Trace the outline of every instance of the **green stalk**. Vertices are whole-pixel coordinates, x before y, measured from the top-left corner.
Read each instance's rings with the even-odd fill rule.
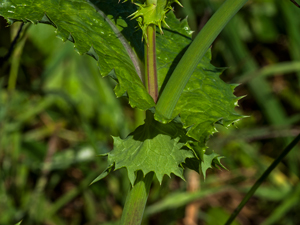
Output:
[[[120,225],[140,225],[142,221],[143,216],[145,207],[148,197],[154,173],[152,172],[148,173],[144,178],[144,174],[139,170],[137,173],[137,178],[133,187],[131,187],[127,196],[121,219]],[[147,28],[147,39],[144,43],[145,53],[145,85],[149,94],[153,98],[154,102],[157,102],[158,96],[157,72],[156,63],[156,25],[151,24]],[[157,0],[147,0],[147,5],[153,4],[157,4]],[[147,110],[147,117],[153,117],[152,113]]]
[[[273,170],[282,160],[296,145],[300,140],[300,133],[282,152],[273,162],[261,176],[252,187],[248,192],[244,198],[238,206],[231,215],[230,217],[225,224],[226,225],[230,225],[248,201],[253,195],[260,185],[265,181],[268,176]]]
[[[121,220],[120,225],[140,225],[142,221],[143,216],[145,207],[149,193],[153,177],[153,172],[148,173],[144,178],[142,171],[138,171],[136,181],[133,187],[130,189],[128,194],[126,200]]]
[[[147,28],[147,42],[145,42],[145,77],[145,84],[148,92],[153,99],[156,104],[158,97],[157,71],[156,64],[156,25],[149,25]]]
[[[248,0],[227,0],[223,4],[207,23],[196,37],[185,53],[175,69],[169,80],[158,101],[156,109],[157,113],[165,118],[171,119],[172,113],[183,90],[196,67],[199,63],[206,52],[218,35],[229,21],[241,8]]]

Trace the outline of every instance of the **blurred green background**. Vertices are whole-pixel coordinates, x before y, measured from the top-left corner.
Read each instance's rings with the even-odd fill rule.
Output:
[[[96,155],[112,150],[112,140],[111,135],[125,137],[143,122],[143,112],[131,109],[128,105],[126,99],[116,99],[113,92],[114,82],[107,78],[101,78],[94,59],[86,55],[80,56],[75,52],[71,43],[64,43],[55,37],[55,29],[47,25],[24,25],[16,46],[9,60],[4,59],[21,25],[17,23],[8,28],[4,19],[0,18],[0,191],[0,224],[14,224],[23,219],[23,225],[43,224],[41,225],[118,224],[129,186],[125,169],[112,173],[103,180],[91,186],[90,182],[106,168],[106,159]],[[214,151],[226,157],[222,161],[229,171],[208,170],[207,180],[190,171],[185,171],[186,182],[174,177],[165,177],[161,187],[157,181],[153,183],[146,210],[143,224],[156,225],[191,225],[200,224],[219,225],[223,224],[251,186],[281,151],[300,131],[300,9],[287,0],[249,1],[227,26],[212,46],[213,58],[212,62],[215,66],[228,67],[221,78],[229,83],[240,83],[235,92],[237,96],[247,96],[240,100],[237,110],[242,114],[250,116],[229,129],[218,126],[219,132],[210,139],[208,151]],[[300,154],[298,145],[272,173],[241,212],[234,224],[248,225],[253,224],[278,224],[291,225],[300,224],[300,173],[299,166]],[[175,12],[178,18],[184,18],[188,15],[189,22],[196,35],[222,2],[218,0],[182,0],[183,8],[175,6]]]

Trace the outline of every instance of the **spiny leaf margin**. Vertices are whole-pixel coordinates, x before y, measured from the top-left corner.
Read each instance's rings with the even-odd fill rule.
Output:
[[[118,137],[113,137],[114,141],[114,147],[112,151],[101,156],[108,156],[108,168],[94,180],[93,183],[105,177],[112,169],[117,170],[123,168],[127,169],[129,180],[133,186],[136,178],[136,174],[139,170],[143,172],[144,176],[150,172],[153,172],[160,183],[162,182],[164,175],[170,176],[172,173],[184,180],[182,163],[184,163],[186,159],[195,157],[192,151],[186,147],[186,143],[192,142],[193,140],[187,137],[185,129],[183,129],[181,123],[175,120],[167,124],[163,124],[155,121],[149,112],[145,121],[145,124],[140,126],[126,138],[122,139]]]
[[[197,155],[200,159],[205,152],[207,139],[216,132],[215,123],[220,124],[227,127],[244,117],[235,112],[235,108],[238,104],[238,100],[242,97],[237,97],[233,94],[234,90],[237,85],[233,84],[227,84],[219,78],[224,69],[215,67],[210,64],[211,58],[211,51],[209,50],[203,58],[192,75],[183,92],[174,110],[171,118],[164,118],[157,111],[154,118],[163,123],[167,123],[177,116],[180,116],[184,128],[188,130],[187,135],[197,141]],[[158,84],[161,93],[177,64],[191,42],[191,38],[192,32],[187,23],[187,18],[181,21],[176,18],[173,12],[168,12],[166,21],[172,29],[164,29],[164,36],[157,36],[157,46]]]
[[[206,173],[208,169],[213,168],[222,169],[220,168],[227,170],[226,167],[223,166],[220,160],[225,157],[218,154],[213,152],[214,153],[209,154],[205,154],[204,153],[202,161],[196,158],[191,158],[187,159],[183,165],[188,168],[193,170],[199,173],[203,173],[202,174],[205,180],[206,178]]]

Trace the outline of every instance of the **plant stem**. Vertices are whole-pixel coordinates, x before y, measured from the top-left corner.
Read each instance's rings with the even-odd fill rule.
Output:
[[[145,207],[149,193],[153,177],[153,172],[148,173],[144,178],[142,171],[138,171],[137,176],[137,178],[134,185],[130,190],[127,196],[123,212],[120,225],[140,225],[142,221],[143,216]]]
[[[145,84],[148,92],[153,99],[156,104],[158,97],[157,71],[156,64],[156,25],[149,25],[147,28],[147,43],[146,40],[144,44],[145,48]]]
[[[156,109],[157,113],[167,119],[171,119],[172,113],[182,92],[193,72],[212,43],[228,22],[240,9],[248,0],[227,0],[223,4],[207,23],[196,37],[187,50],[181,59],[170,78],[159,99],[157,105]]]
[[[300,140],[300,133],[282,152],[273,162],[261,176],[252,187],[248,192],[244,198],[238,206],[231,215],[225,224],[226,225],[230,225],[239,213],[258,188],[262,183],[268,176],[272,171],[282,160],[296,145]]]
[[[140,225],[142,221],[143,216],[145,207],[148,197],[150,189],[151,184],[153,179],[153,172],[148,173],[145,177],[141,171],[137,171],[137,178],[134,185],[130,190],[127,196],[121,219],[120,225]],[[157,73],[156,62],[156,25],[151,24],[147,28],[147,39],[144,43],[145,53],[145,85],[149,94],[153,99],[156,104],[158,97]],[[147,0],[145,4],[157,4],[157,0]],[[153,114],[147,111],[147,117],[153,118]]]

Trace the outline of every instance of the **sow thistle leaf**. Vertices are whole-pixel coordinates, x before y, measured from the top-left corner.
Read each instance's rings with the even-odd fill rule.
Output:
[[[183,179],[183,168],[179,165],[184,162],[186,158],[193,158],[194,154],[189,149],[185,147],[185,144],[193,140],[186,136],[186,130],[182,128],[182,124],[174,120],[167,124],[163,124],[156,121],[148,114],[144,125],[140,126],[126,138],[122,140],[118,137],[113,137],[114,141],[114,149],[110,152],[106,154],[108,157],[108,163],[109,167],[95,180],[95,182],[106,176],[113,166],[115,170],[122,168],[126,168],[127,170],[129,179],[132,185],[133,185],[136,178],[136,172],[140,170],[142,171],[144,175],[152,171],[154,172],[159,182],[161,183],[164,175],[170,176],[171,173]]]
[[[219,76],[223,71],[223,69],[217,68],[210,64],[211,54],[210,49],[203,58],[197,67],[186,86],[175,108],[171,119],[163,117],[157,113],[155,117],[159,122],[167,123],[179,114],[184,128],[188,129],[187,135],[198,141],[197,148],[197,156],[203,159],[202,155],[206,148],[205,144],[210,135],[216,132],[215,125],[217,123],[228,126],[243,117],[236,113],[235,109],[237,102],[240,98],[233,95],[234,88],[238,85],[230,85],[221,80]],[[158,48],[157,52],[158,58],[158,79],[160,91],[162,91],[175,67],[191,42],[191,37],[192,31],[189,29],[186,18],[182,21],[177,20],[172,12],[167,14],[166,21],[173,30],[165,29],[163,37],[157,36]]]
[[[187,135],[196,141],[187,144],[193,151],[196,157],[187,159],[183,165],[200,173],[202,173],[205,179],[207,169],[212,168],[225,168],[220,161],[222,157],[215,153],[209,155],[205,154],[206,143],[210,136],[217,132],[215,125],[217,123],[227,127],[243,117],[235,112],[235,108],[239,99],[241,99],[233,95],[234,88],[238,85],[232,85],[224,83],[219,77],[224,70],[221,68],[217,68],[210,64],[211,58],[211,51],[209,50],[203,58],[192,75],[177,103],[173,113],[172,118],[165,118],[161,115],[156,113],[154,118],[163,123],[167,123],[174,118],[179,115],[184,128],[187,129]],[[172,12],[167,14],[166,21],[172,29],[164,29],[164,36],[157,36],[157,46],[158,82],[161,93],[173,71],[191,42],[191,38],[192,32],[187,23],[187,19],[179,21]]]
[[[114,164],[109,165],[97,178],[96,178],[92,181],[90,185],[91,185],[96,182],[99,181],[104,178],[113,170],[114,170]],[[104,154],[103,156],[105,156]]]
[[[130,3],[118,4],[118,0],[95,0],[91,1],[81,0],[60,0],[56,1],[50,0],[37,1],[33,0],[6,0],[0,4],[0,15],[7,19],[9,23],[17,21],[30,22],[35,24],[40,23],[44,23],[49,24],[57,28],[56,32],[58,37],[64,41],[68,40],[74,43],[74,47],[79,54],[86,54],[90,55],[97,60],[100,71],[103,76],[110,74],[119,82],[115,89],[117,97],[127,95],[129,98],[129,102],[132,107],[137,107],[143,110],[147,110],[155,105],[153,100],[146,90],[141,79],[143,73],[140,67],[140,58],[143,58],[143,46],[141,42],[141,32],[133,34],[137,23],[125,18],[136,10],[136,6]]]

